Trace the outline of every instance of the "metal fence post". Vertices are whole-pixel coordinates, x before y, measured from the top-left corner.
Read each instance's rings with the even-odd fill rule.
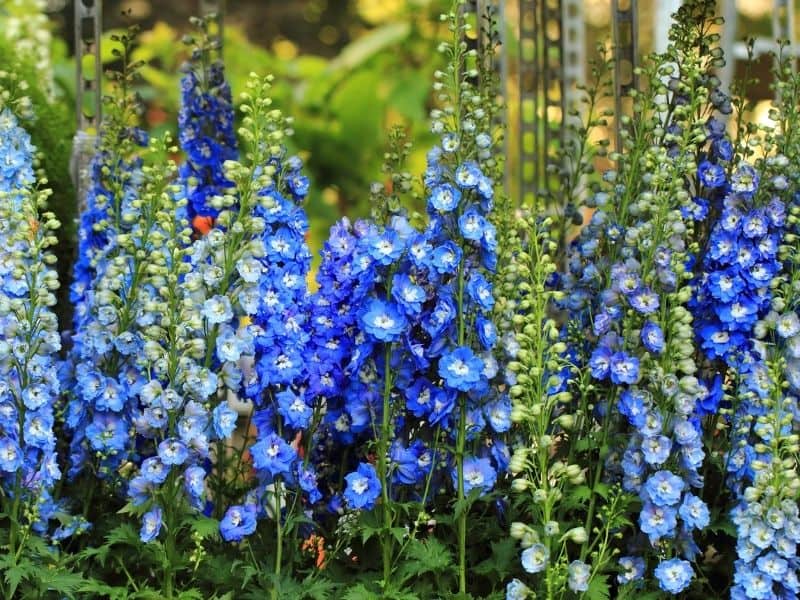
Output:
[[[638,64],[638,21],[637,0],[612,0],[612,32],[614,47],[614,89],[615,111],[616,151],[622,151],[621,118],[624,109],[623,98],[630,95],[631,90],[638,89],[638,76],[636,72]]]
[[[76,101],[77,131],[73,139],[73,146],[71,160],[71,168],[77,194],[78,211],[85,209],[86,197],[89,181],[88,167],[95,150],[97,137],[102,115],[102,67],[100,49],[102,30],[102,0],[74,0],[74,29],[76,68]],[[87,62],[91,59],[93,67],[88,73]]]

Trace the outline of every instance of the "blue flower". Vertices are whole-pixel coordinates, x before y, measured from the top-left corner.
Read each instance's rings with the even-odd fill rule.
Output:
[[[635,310],[641,314],[650,314],[656,311],[660,307],[660,302],[657,294],[656,294],[649,288],[642,287],[630,294],[628,298],[630,304]]]
[[[372,509],[381,493],[381,484],[374,468],[371,464],[365,463],[360,463],[356,471],[348,474],[345,478],[347,485],[344,493],[344,497],[348,505],[352,509],[363,509],[368,510]]]
[[[687,493],[684,498],[679,509],[679,514],[688,527],[698,529],[703,529],[708,526],[710,519],[709,509],[705,502],[693,494]]]
[[[683,591],[688,587],[692,580],[694,575],[691,565],[688,561],[675,558],[663,561],[656,567],[654,573],[661,589],[672,594],[677,594]]]
[[[220,534],[225,541],[232,542],[236,542],[240,541],[246,536],[251,534],[255,531],[257,522],[256,515],[256,507],[252,505],[238,506],[229,507],[219,525]]]
[[[460,234],[466,239],[472,241],[479,241],[483,238],[486,226],[486,220],[474,207],[470,207],[460,216],[458,221]]]
[[[228,322],[233,318],[233,314],[230,301],[226,296],[215,295],[204,302],[202,310],[202,315],[212,324],[220,324]]]
[[[449,184],[442,184],[435,187],[431,192],[428,202],[430,207],[434,210],[440,212],[452,212],[458,205],[461,198],[461,192],[456,188]]]
[[[725,182],[725,169],[720,165],[715,164],[705,160],[698,165],[697,175],[702,185],[710,189],[715,189],[721,187]]]
[[[292,465],[297,456],[296,450],[287,443],[279,436],[273,433],[265,437],[251,447],[251,454],[255,468],[268,471],[273,476],[281,474],[290,474]]]
[[[285,390],[276,394],[276,398],[278,405],[278,411],[285,420],[286,425],[294,429],[306,429],[310,424],[313,413],[312,409],[308,405],[301,397],[290,390]]]
[[[458,185],[463,188],[470,189],[477,187],[483,178],[483,175],[478,164],[473,161],[466,161],[457,168],[455,174],[455,179]]]
[[[546,568],[549,561],[549,552],[544,544],[540,543],[535,543],[522,552],[521,557],[521,562],[524,570],[529,573],[533,574],[541,572]]]
[[[23,457],[21,450],[16,442],[9,437],[2,437],[0,440],[0,468],[7,473],[16,473],[22,464]]]
[[[639,521],[641,531],[648,535],[652,544],[664,537],[670,537],[674,536],[677,525],[676,510],[669,506],[657,506],[647,501],[643,507],[640,514]]]
[[[439,360],[438,372],[447,386],[453,389],[465,392],[472,390],[481,382],[484,365],[483,361],[473,353],[469,347],[461,346],[442,354]]]
[[[601,380],[608,378],[611,371],[611,365],[612,351],[607,347],[602,345],[595,348],[589,360],[589,365],[591,372],[593,378]]]
[[[394,275],[392,283],[392,296],[403,308],[408,315],[419,315],[422,309],[422,305],[426,300],[426,294],[424,289],[420,286],[414,283],[408,274],[404,273],[399,273]]]
[[[673,506],[679,502],[685,486],[684,480],[667,470],[659,470],[648,478],[643,487],[650,501],[657,506]]]
[[[651,321],[647,321],[642,328],[641,333],[641,339],[643,344],[647,350],[656,354],[660,354],[664,349],[665,341],[663,331],[659,325]]]
[[[467,285],[467,291],[471,299],[484,311],[491,311],[494,305],[494,299],[492,291],[492,286],[481,273],[477,272],[471,275]]]
[[[488,458],[465,457],[463,464],[464,479],[463,484],[465,494],[469,494],[473,489],[481,489],[483,494],[490,492],[493,488],[496,482],[497,474]],[[458,479],[455,467],[451,472],[451,477],[453,481],[454,487],[458,487]]]
[[[584,592],[588,590],[591,573],[590,566],[579,560],[573,560],[568,566],[568,587],[575,593]]]
[[[636,383],[639,377],[639,359],[622,352],[615,352],[610,358],[609,372],[612,383],[617,384],[624,384],[622,383],[632,384]]]
[[[238,413],[229,405],[227,401],[223,401],[218,404],[213,411],[213,423],[214,431],[218,439],[228,439],[235,429],[238,418]]]
[[[441,275],[454,274],[457,270],[462,258],[462,251],[456,244],[451,241],[447,241],[435,248],[432,252],[430,258],[430,263],[434,270]]]
[[[140,531],[140,538],[142,542],[147,543],[151,542],[159,535],[162,524],[162,511],[160,507],[156,506],[142,516],[142,525]]]
[[[618,574],[617,579],[619,583],[624,584],[639,580],[643,578],[645,573],[645,563],[642,557],[624,556],[619,559],[618,563],[622,571]]]
[[[184,464],[188,457],[188,450],[185,444],[177,438],[169,438],[158,444],[158,456],[165,465],[171,466]]]
[[[399,340],[406,329],[408,324],[405,316],[399,311],[394,303],[384,301],[376,299],[372,299],[367,305],[360,319],[366,332],[377,340],[384,342],[393,342]]]

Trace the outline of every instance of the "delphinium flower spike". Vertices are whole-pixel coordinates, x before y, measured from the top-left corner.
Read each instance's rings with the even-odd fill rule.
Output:
[[[209,35],[210,18],[193,19],[192,23],[197,30],[197,36],[188,36],[185,41],[192,46],[190,59],[184,66],[184,74],[181,80],[181,106],[178,117],[179,142],[188,159],[180,166],[180,175],[185,187],[187,217],[197,231],[205,233],[219,212],[219,208],[213,205],[212,198],[228,193],[234,184],[225,177],[223,165],[228,160],[236,160],[238,154],[234,126],[234,112],[230,86],[224,76],[224,65],[218,57],[217,39]]]
[[[0,252],[0,502],[9,527],[4,543],[8,553],[5,568],[12,568],[20,558],[31,530],[43,534],[49,533],[49,522],[61,509],[50,494],[62,474],[57,459],[54,427],[56,403],[61,391],[56,366],[61,345],[57,320],[53,310],[56,300],[54,293],[59,284],[55,268],[55,257],[49,249],[57,243],[53,232],[60,226],[53,213],[45,210],[49,191],[41,186],[47,181],[36,182],[34,171],[34,147],[14,114],[0,103]],[[6,579],[2,588],[4,592],[13,595],[5,586],[10,584]]]

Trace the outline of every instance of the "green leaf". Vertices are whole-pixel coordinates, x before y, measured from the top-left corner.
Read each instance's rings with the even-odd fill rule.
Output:
[[[190,520],[190,525],[193,531],[202,539],[210,538],[215,539],[219,536],[219,522],[215,519],[203,516],[196,516]]]
[[[608,583],[608,576],[604,575],[598,575],[591,579],[585,597],[589,600],[610,600],[610,591]]]
[[[510,573],[517,558],[518,553],[516,541],[511,538],[506,538],[491,543],[492,552],[490,557],[475,566],[472,570],[477,574],[487,576],[493,575],[495,579],[502,580]]]
[[[362,583],[349,589],[344,593],[342,600],[380,600],[380,597],[367,589]]]
[[[409,35],[412,26],[407,22],[399,22],[385,25],[377,28],[367,34],[360,37],[345,47],[337,57],[329,62],[328,71],[351,71],[382,50],[392,45],[399,43]]]
[[[458,520],[464,512],[469,512],[472,506],[482,493],[482,488],[476,487],[470,491],[469,495],[462,500],[457,501],[455,504],[453,514],[454,520]]]

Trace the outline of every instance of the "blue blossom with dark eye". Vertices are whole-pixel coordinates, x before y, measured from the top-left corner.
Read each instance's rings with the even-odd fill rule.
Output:
[[[184,473],[184,486],[187,493],[190,497],[199,499],[205,494],[206,488],[205,484],[206,472],[202,467],[195,465],[188,467]]]
[[[255,532],[257,524],[256,511],[256,507],[250,504],[244,506],[238,505],[229,507],[226,512],[219,525],[220,534],[225,541],[232,542],[237,542],[242,540],[246,536]]]
[[[142,476],[150,482],[156,484],[163,484],[169,474],[169,467],[158,457],[149,457],[142,462],[141,469]]]
[[[160,507],[156,506],[142,516],[142,525],[140,531],[140,538],[143,543],[148,543],[157,538],[160,532],[162,524],[162,511]]]
[[[372,509],[381,493],[381,484],[373,465],[366,463],[360,463],[357,470],[345,476],[347,484],[343,495],[349,507],[356,510],[361,509],[368,510]]]
[[[697,176],[701,184],[707,188],[714,189],[721,187],[725,182],[725,171],[722,166],[711,162],[706,159],[699,164],[697,172]]]
[[[158,455],[164,465],[170,466],[183,464],[188,459],[188,450],[185,444],[177,438],[170,438],[161,442],[158,446]]]
[[[451,212],[457,207],[461,199],[461,192],[456,188],[449,184],[441,184],[432,189],[428,202],[430,207],[435,211],[444,213]]]
[[[372,299],[366,307],[360,319],[365,331],[377,340],[384,342],[390,342],[397,341],[406,329],[408,325],[406,318],[397,308],[395,304],[376,299]]]

